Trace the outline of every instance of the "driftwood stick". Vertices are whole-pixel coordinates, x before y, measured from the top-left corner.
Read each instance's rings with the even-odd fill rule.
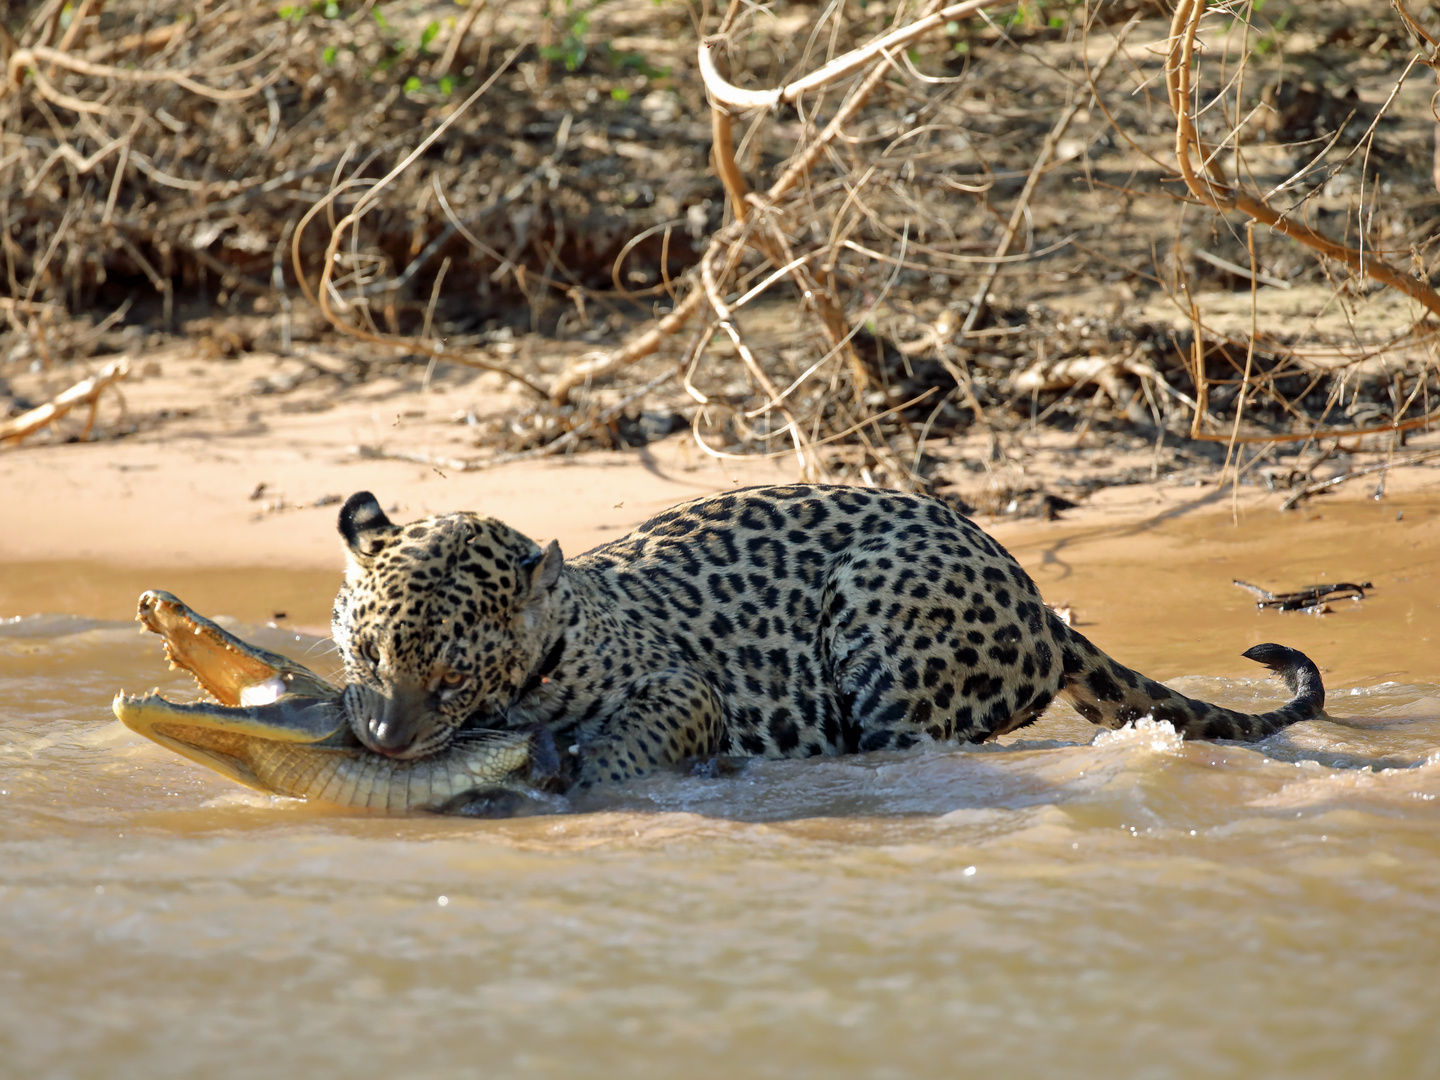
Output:
[[[1425,463],[1440,457],[1440,449],[1431,449],[1397,460],[1391,460],[1348,471],[1325,480],[1311,483],[1287,496],[1279,508],[1283,511],[1291,509],[1300,502],[1314,495],[1330,490],[1351,479],[1376,473],[1387,473],[1392,469]]]
[[[109,386],[126,377],[129,372],[129,356],[122,356],[106,365],[100,372],[81,381],[64,391],[48,403],[11,419],[0,423],[0,444],[14,444],[65,415],[78,405],[96,403],[101,392]],[[93,413],[86,427],[87,434],[94,418]]]

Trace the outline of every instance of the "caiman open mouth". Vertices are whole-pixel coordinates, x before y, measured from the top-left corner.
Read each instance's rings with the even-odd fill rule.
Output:
[[[250,787],[272,792],[274,788],[257,776],[252,763],[257,741],[302,744],[317,750],[358,746],[350,732],[338,688],[288,659],[235,637],[167,592],[152,590],[141,595],[136,618],[145,628],[161,636],[171,668],[188,671],[215,702],[174,703],[154,692],[142,696],[117,695],[112,707],[116,716],[133,730],[174,751]]]
[[[150,591],[141,595],[137,619],[148,629],[162,636],[171,666],[190,672],[215,702],[176,703],[155,692],[138,696],[118,694],[111,709],[128,728],[192,760],[257,790],[346,806],[398,811],[445,808],[485,790],[501,790],[542,797],[526,785],[534,770],[531,749],[549,737],[537,732],[476,732],[439,756],[411,761],[384,758],[359,744],[347,719],[346,698],[365,693],[364,688],[339,689],[295,662],[237,638],[166,592]]]

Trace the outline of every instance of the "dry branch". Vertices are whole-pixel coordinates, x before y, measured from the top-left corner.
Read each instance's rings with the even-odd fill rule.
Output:
[[[480,471],[501,465],[549,457],[575,447],[584,435],[613,423],[630,407],[683,371],[690,358],[686,357],[682,362],[667,369],[660,375],[644,384],[619,402],[587,419],[553,441],[529,451],[472,459],[441,457],[405,451],[394,451],[375,445],[357,445],[351,451],[363,459],[398,460],[461,472]]]
[[[793,104],[804,94],[835,83],[877,62],[889,62],[889,55],[948,22],[971,16],[988,7],[998,6],[1011,0],[967,0],[962,3],[950,5],[841,56],[806,76],[782,87],[766,91],[750,91],[734,86],[721,76],[714,64],[711,49],[720,42],[717,37],[702,41],[699,53],[699,66],[702,77],[715,105],[742,110],[757,108],[772,108],[782,103]]]
[[[962,326],[962,332],[968,333],[975,328],[985,309],[986,298],[995,280],[1001,261],[1005,258],[1025,216],[1038,181],[1048,166],[1057,146],[1083,105],[1084,97],[1078,94],[1063,110],[1044,140],[1004,229],[993,260],[985,270],[971,298],[971,306]],[[1116,35],[1111,46],[1089,75],[1091,87],[1102,76],[1141,17],[1137,14],[1131,18]]]
[[[38,46],[31,48],[18,50],[9,58],[6,83],[0,87],[0,96],[19,86],[23,80],[22,72],[28,68],[38,81],[43,81],[40,63],[52,64],[83,75],[139,84],[172,83],[200,96],[219,102],[238,102],[253,96],[278,80],[282,73],[278,68],[259,81],[238,90],[219,90],[197,81],[189,71],[167,71],[134,70],[90,62],[67,54],[60,50]],[[278,46],[273,44],[253,58],[224,72],[212,70],[211,74],[226,74],[255,65]],[[80,111],[86,111],[83,103]]]
[[[1229,181],[1219,161],[1218,151],[1201,140],[1192,111],[1192,73],[1199,24],[1210,0],[1179,0],[1173,17],[1165,70],[1169,101],[1176,120],[1175,155],[1187,189],[1194,198],[1217,212],[1237,210],[1257,222],[1416,300],[1432,314],[1440,316],[1440,295],[1425,282],[1396,270],[1374,254],[1339,243],[1284,214]],[[1190,438],[1230,444],[1291,442],[1407,431],[1428,426],[1440,417],[1438,413],[1382,425],[1281,434],[1241,436],[1237,428],[1229,434],[1206,433],[1200,429],[1206,398],[1197,324],[1196,349],[1197,401]],[[1191,151],[1199,154],[1205,176],[1197,174]],[[1243,388],[1249,388],[1248,363]],[[1252,284],[1260,278],[1251,274]]]
[[[999,4],[1003,0],[968,0],[929,15],[842,56],[800,80],[776,90],[761,92],[744,91],[721,77],[712,55],[724,37],[705,38],[698,47],[698,64],[711,104],[716,170],[725,187],[736,224],[744,223],[756,209],[769,210],[799,185],[834,140],[865,103],[890,68],[890,52],[951,21]],[[731,109],[769,108],[782,102],[794,102],[805,92],[822,88],[868,67],[874,65],[821,132],[796,153],[789,166],[761,198],[753,194],[735,159]],[[654,326],[615,352],[588,356],[562,374],[551,387],[551,400],[558,405],[566,404],[575,387],[612,374],[658,350],[665,340],[679,331],[703,303],[697,275],[690,274],[688,296]],[[834,298],[809,276],[808,268],[797,264],[792,271],[802,296],[817,309],[833,350],[846,350],[857,385],[863,388],[867,381],[858,359],[848,350],[845,317]],[[770,261],[779,267],[795,261],[781,251],[774,232],[762,232],[753,240]],[[741,239],[728,235],[723,242],[728,246]],[[713,238],[707,256],[715,250],[719,236]]]
[[[457,107],[404,158],[380,180],[363,182],[365,189],[353,210],[332,229],[323,260],[319,282],[313,290],[305,274],[302,256],[302,238],[307,224],[323,211],[327,210],[350,185],[337,186],[306,213],[294,231],[291,250],[293,267],[303,292],[336,329],[358,339],[427,355],[431,358],[498,373],[513,379],[542,397],[545,390],[530,377],[507,366],[466,353],[458,353],[416,338],[378,332],[360,327],[337,314],[333,305],[336,300],[347,313],[361,305],[347,301],[333,282],[334,270],[339,261],[338,251],[348,232],[354,229],[376,201],[379,193],[400,175],[477,101],[485,95],[530,42],[526,41],[515,47],[489,77]]]
[[[1375,255],[1341,244],[1276,210],[1228,180],[1214,148],[1205,144],[1198,134],[1191,108],[1191,77],[1198,26],[1210,0],[1179,0],[1172,22],[1170,46],[1165,70],[1170,104],[1176,119],[1175,153],[1185,185],[1194,198],[1217,212],[1236,210],[1282,234],[1381,283],[1394,288],[1422,304],[1431,314],[1440,315],[1440,295],[1425,282],[1397,270]],[[1204,178],[1197,174],[1191,151],[1197,152],[1203,163]]]
[[[123,356],[109,363],[97,373],[73,385],[46,404],[0,423],[0,444],[14,444],[64,416],[78,405],[89,404],[92,410],[81,438],[87,437],[93,422],[99,396],[103,390],[126,377],[129,372],[129,357]]]

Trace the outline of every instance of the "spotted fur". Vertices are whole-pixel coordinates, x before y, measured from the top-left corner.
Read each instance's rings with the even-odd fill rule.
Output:
[[[941,500],[851,488],[798,485],[747,489],[693,501],[665,511],[626,536],[565,563],[555,542],[543,549],[506,524],[470,513],[442,515],[404,526],[392,525],[368,492],[350,498],[339,517],[351,564],[334,609],[334,631],[350,678],[380,690],[380,705],[352,721],[358,736],[375,750],[402,758],[435,753],[463,729],[543,725],[578,752],[576,774],[581,785],[621,780],[658,766],[712,754],[794,757],[909,747],[923,740],[982,741],[1031,723],[1060,692],[1091,722],[1113,728],[1146,715],[1168,721],[1190,739],[1254,739],[1322,712],[1325,690],[1311,660],[1280,645],[1260,645],[1245,654],[1284,675],[1294,699],[1274,711],[1247,715],[1188,698],[1112,660],[1046,608],[1034,582],[999,544]]]

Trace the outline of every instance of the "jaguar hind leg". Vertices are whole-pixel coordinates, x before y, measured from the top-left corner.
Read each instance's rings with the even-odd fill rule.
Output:
[[[692,671],[674,668],[655,672],[635,683],[625,704],[605,719],[594,736],[577,743],[579,766],[575,789],[584,790],[596,785],[621,782],[658,768],[676,764],[690,758],[707,757],[721,751],[725,724],[719,698],[707,680]]]
[[[957,613],[941,608],[932,609],[922,631],[896,634],[849,615],[844,605],[831,606],[837,618],[829,645],[841,708],[844,749],[849,752],[907,748],[924,740],[978,742],[1012,730],[1038,718],[1064,684],[1058,653],[1048,642],[1024,631],[1038,602],[1025,601],[1016,606],[1013,620],[998,621],[972,633],[963,608]]]

